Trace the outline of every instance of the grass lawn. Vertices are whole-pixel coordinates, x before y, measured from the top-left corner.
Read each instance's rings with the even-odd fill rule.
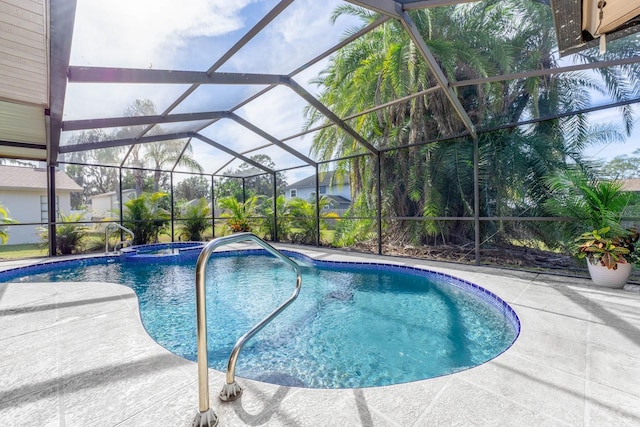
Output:
[[[48,247],[44,247],[39,244],[15,244],[13,245],[0,245],[0,261],[5,260],[22,259],[48,256]],[[104,251],[104,232],[90,232],[83,240],[83,252],[87,253]],[[229,228],[223,223],[216,223],[216,237],[218,237],[230,234]],[[322,230],[321,235],[324,243],[331,243],[335,234],[335,230]],[[166,243],[171,241],[170,235],[161,234],[159,237],[160,242]],[[211,227],[203,234],[204,241],[208,241],[212,238],[211,233]],[[258,228],[254,232],[259,235],[263,235]],[[115,240],[113,238],[110,243],[110,248],[114,244]],[[176,241],[178,241],[178,237],[176,232]]]
[[[22,259],[27,258],[48,256],[48,248],[42,246],[38,244],[17,244],[13,245],[0,245],[0,260],[5,259]]]

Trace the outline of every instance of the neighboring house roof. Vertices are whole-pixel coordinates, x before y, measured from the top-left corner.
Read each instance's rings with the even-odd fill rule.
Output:
[[[342,196],[338,195],[328,195],[324,196],[326,197],[334,202],[334,203],[339,204],[350,204],[351,202],[350,200]]]
[[[91,196],[90,199],[113,196],[119,194],[115,191],[110,191],[112,192],[108,192],[95,195]],[[127,194],[135,192],[135,189],[125,189],[127,190],[122,190],[122,194]]]
[[[311,188],[315,188],[315,184],[316,174],[308,177],[287,186],[285,189],[292,189]],[[321,172],[319,175],[320,180],[319,183],[320,186],[329,186],[333,182],[334,187],[338,185],[338,180],[333,179],[335,175],[335,171],[330,171],[326,172]],[[348,186],[350,182],[348,174],[343,176],[343,180],[339,182],[342,185]]]
[[[108,197],[113,196],[117,194],[115,191],[110,191],[112,192],[108,192],[95,195],[91,196],[90,199]]]
[[[0,190],[47,190],[47,170],[28,167],[24,167],[0,165]],[[56,190],[75,192],[81,192],[82,188],[71,179],[64,171],[58,170],[55,175]]]
[[[329,208],[340,209],[348,209],[351,205],[351,201],[348,199],[342,196],[336,195],[328,195],[324,196],[325,197],[329,200]]]
[[[622,190],[625,191],[636,192],[640,192],[640,178],[633,178],[631,179],[625,179],[621,180],[622,184]]]

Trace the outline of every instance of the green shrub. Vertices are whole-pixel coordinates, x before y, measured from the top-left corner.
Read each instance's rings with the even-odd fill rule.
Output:
[[[56,255],[66,255],[80,253],[83,249],[83,240],[88,234],[88,229],[85,225],[77,223],[82,219],[82,213],[67,215],[59,214],[60,219],[56,224]],[[44,245],[48,240],[48,231],[46,227],[41,229],[40,236]]]
[[[143,193],[137,198],[131,199],[124,203],[123,222],[123,226],[131,230],[134,234],[133,244],[136,245],[157,242],[159,234],[164,231],[170,219],[170,215],[167,210],[161,207],[161,204],[169,195],[160,191],[155,193]]]
[[[205,198],[201,198],[196,202],[198,203],[185,205],[180,208],[181,213],[184,220],[181,224],[181,236],[188,240],[195,241],[199,241],[203,240],[202,235],[210,224],[210,221],[206,218],[210,215],[211,211]]]
[[[264,217],[263,227],[266,239],[271,240],[275,240],[276,228],[275,230],[274,216],[277,217],[277,235],[279,239],[286,239],[290,232],[290,225],[288,217],[288,204],[284,195],[281,195],[276,198],[276,216],[274,213],[273,198],[261,197],[258,209],[259,214]]]

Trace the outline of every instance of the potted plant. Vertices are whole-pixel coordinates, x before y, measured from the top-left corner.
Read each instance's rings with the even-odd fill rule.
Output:
[[[622,288],[629,277],[633,265],[638,263],[639,252],[637,247],[638,235],[636,230],[623,228],[621,224],[621,218],[631,199],[631,195],[622,190],[622,184],[616,181],[602,180],[589,176],[582,170],[567,170],[547,179],[547,184],[552,193],[544,205],[546,211],[557,216],[565,217],[569,220],[560,224],[559,230],[567,241],[574,241],[573,252],[580,259],[586,259],[591,278],[596,285]]]
[[[616,235],[610,236],[610,227],[605,227],[601,229],[583,233],[576,240],[576,252],[579,259],[586,259],[591,278],[596,285],[617,288],[624,286],[630,276],[633,264],[638,262],[639,255],[637,245],[639,234],[635,229],[628,229],[626,235]]]

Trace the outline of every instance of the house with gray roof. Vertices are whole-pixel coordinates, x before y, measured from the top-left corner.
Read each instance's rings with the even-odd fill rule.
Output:
[[[320,197],[325,196],[329,199],[329,209],[347,209],[351,204],[350,183],[348,174],[338,181],[335,171],[329,171],[319,173],[319,184],[318,189]],[[314,201],[316,194],[316,176],[315,174],[285,187],[285,196],[287,199],[298,198]]]
[[[9,238],[7,244],[39,243],[41,240],[38,233],[40,226],[48,222],[47,170],[42,168],[0,165],[0,204],[8,210],[11,218],[18,221],[19,225],[11,225],[6,228]],[[58,170],[55,175],[56,185],[56,210],[58,214],[62,213],[68,216],[71,212],[71,193],[82,192],[82,188],[77,184],[62,170]]]

